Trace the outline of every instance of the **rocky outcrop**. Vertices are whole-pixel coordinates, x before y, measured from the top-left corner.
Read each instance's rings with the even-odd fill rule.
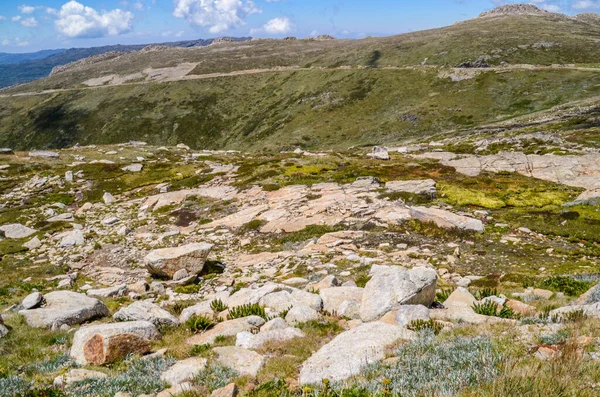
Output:
[[[19,311],[19,314],[23,315],[28,325],[32,327],[41,328],[58,328],[64,325],[69,326],[82,323],[95,318],[103,317],[109,315],[108,309],[102,302],[97,299],[85,296],[85,295],[69,291],[55,291],[44,295],[45,303],[43,307]]]
[[[426,207],[410,207],[410,214],[413,218],[422,222],[430,222],[435,223],[438,227],[446,229],[456,229],[464,231],[471,231],[480,233],[484,231],[484,225],[480,220],[465,216],[455,214],[445,210]]]
[[[70,353],[71,358],[79,365],[101,365],[113,362],[130,354],[143,354],[150,351],[150,345],[151,341],[159,339],[160,335],[156,328],[152,323],[145,321],[131,321],[133,322],[113,323],[95,325],[83,327],[75,333],[72,346]]]
[[[144,259],[147,268],[150,273],[157,276],[172,278],[177,271],[184,269],[190,274],[197,275],[201,273],[204,267],[205,262],[213,246],[206,243],[195,243],[173,248],[158,249],[151,252]]]
[[[383,360],[385,356],[385,348],[401,340],[408,340],[414,337],[415,333],[401,327],[380,322],[373,322],[360,325],[348,331],[343,332],[310,357],[301,367],[299,380],[301,385],[312,384],[320,384],[323,379],[327,379],[333,382],[344,380],[358,373],[369,364]]]

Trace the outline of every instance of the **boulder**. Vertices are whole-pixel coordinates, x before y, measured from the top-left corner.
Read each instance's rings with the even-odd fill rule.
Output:
[[[100,379],[107,378],[106,374],[102,372],[96,371],[77,368],[69,369],[69,372],[63,375],[58,376],[54,379],[53,384],[56,387],[63,388],[77,382],[89,379]]]
[[[29,152],[29,157],[33,157],[50,158],[58,158],[59,154],[55,152],[51,151],[38,150],[34,150]]]
[[[145,258],[145,263],[150,273],[157,276],[172,278],[175,273],[181,269],[186,269],[189,274],[197,275],[201,273],[204,267],[205,262],[213,246],[206,243],[194,243],[178,247],[153,250]]]
[[[209,330],[201,334],[195,335],[187,339],[187,344],[193,345],[212,344],[217,336],[235,336],[241,332],[256,330],[265,323],[263,318],[256,316],[247,317],[230,320],[219,323]]]
[[[505,306],[509,307],[511,309],[516,313],[522,316],[532,316],[536,314],[537,310],[536,308],[520,301],[510,299],[505,302]]]
[[[595,303],[583,305],[576,305],[561,307],[557,309],[550,311],[550,317],[556,317],[560,318],[571,313],[581,311],[586,315],[592,317],[596,318],[600,318],[600,302]]]
[[[72,346],[70,353],[71,358],[79,365],[101,365],[113,362],[130,354],[143,354],[150,351],[150,343],[154,340],[160,339],[160,335],[156,328],[152,323],[145,321],[131,321],[133,322],[111,323],[82,327],[75,333]]]
[[[133,172],[141,172],[143,168],[143,165],[138,163],[135,163],[131,164],[120,169],[124,170],[122,171]]]
[[[274,283],[267,283],[261,287],[257,288],[243,288],[231,295],[227,300],[227,305],[231,308],[239,306],[246,304],[254,304],[259,302],[261,298],[268,294],[284,289],[289,289],[289,287],[282,286]]]
[[[370,155],[372,158],[382,160],[390,160],[390,156],[387,148],[375,146],[374,148],[373,146],[372,152]]]
[[[120,297],[127,294],[127,284],[122,284],[112,287],[97,289],[90,289],[86,291],[86,295],[94,297],[99,298]]]
[[[9,329],[4,325],[2,318],[2,316],[0,316],[0,338],[2,338],[8,334],[9,333]]]
[[[458,287],[446,300],[443,304],[446,309],[440,309],[430,310],[430,317],[433,319],[447,321],[459,322],[471,324],[502,323],[515,323],[515,320],[503,319],[498,317],[481,315],[474,312],[473,305],[478,302],[473,295],[464,287]]]
[[[395,320],[396,324],[403,327],[407,327],[411,321],[418,320],[425,320],[425,321],[430,319],[430,310],[426,307],[422,305],[403,305],[398,308],[395,316]]]
[[[106,316],[110,314],[108,308],[99,300],[82,294],[69,291],[55,291],[44,295],[45,305],[42,307],[29,310],[20,310],[19,314],[23,315],[27,324],[32,327],[39,328],[58,328],[63,325],[69,326],[82,323],[92,319]]]
[[[60,214],[54,216],[47,219],[46,218],[46,222],[72,222],[75,220],[73,214],[68,212]]]
[[[177,362],[167,370],[161,374],[160,379],[172,386],[176,386],[188,381],[192,381],[200,372],[206,368],[207,364],[207,359],[197,357],[193,357]]]
[[[14,153],[13,149],[9,148],[0,148],[0,155],[13,155]]]
[[[314,320],[318,320],[319,316],[318,312],[312,308],[303,304],[298,304],[288,311],[285,320],[288,324],[292,326]]]
[[[109,192],[105,192],[102,198],[104,203],[107,204],[111,204],[115,202],[116,200],[114,196],[110,193]],[[91,209],[91,206],[90,207]],[[83,210],[83,207],[82,208]]]
[[[36,230],[25,226],[20,224],[9,224],[0,226],[0,231],[4,233],[4,237],[11,239],[19,239],[28,237],[32,235],[37,232]]]
[[[256,334],[246,331],[238,333],[236,340],[236,345],[248,349],[257,349],[259,348],[268,342],[277,342],[288,341],[292,339],[305,336],[303,332],[299,329],[287,326],[286,328],[280,329],[273,329],[265,331],[262,330]]]
[[[236,384],[234,383],[230,383],[230,384],[222,388],[215,390],[211,393],[210,397],[236,397],[238,394],[238,388]]]
[[[42,244],[39,238],[37,236],[35,237],[23,244],[24,247],[30,250],[32,250],[40,247]]]
[[[354,301],[350,301],[346,300],[348,301],[343,301],[340,305],[337,313],[339,316],[351,319],[360,319],[360,313],[361,303]]]
[[[76,229],[64,235],[60,242],[60,246],[64,248],[69,247],[80,246],[85,244],[85,238],[83,232],[80,230]]]
[[[295,304],[302,304],[307,306],[319,312],[323,307],[323,301],[321,297],[317,294],[316,294],[301,290],[294,290],[291,294],[292,298],[298,303]]]
[[[188,392],[193,395],[196,389],[196,387],[190,382],[184,382],[180,384],[169,388],[162,391],[155,395],[155,397],[171,397],[180,395],[184,393]],[[149,397],[153,395],[141,395],[144,397]]]
[[[373,265],[370,273],[372,277],[366,284],[362,298],[360,313],[361,319],[366,322],[377,320],[389,311],[396,310],[402,305],[406,304],[430,306],[435,298],[437,274],[433,268],[417,267],[409,270],[399,266],[387,266]]]
[[[176,326],[180,323],[177,318],[167,311],[154,304],[147,301],[137,301],[128,306],[121,309],[112,316],[117,321],[139,321],[141,320],[150,322],[156,326]]]
[[[216,361],[222,365],[237,371],[240,375],[245,376],[256,377],[261,368],[264,366],[265,361],[265,357],[257,353],[238,346],[228,346],[224,347],[217,347],[212,350],[217,356]]]
[[[456,229],[465,231],[484,232],[484,225],[480,220],[472,218],[466,216],[458,215],[448,211],[440,209],[423,207],[410,207],[410,213],[411,217],[423,222],[430,222],[435,223],[438,227],[446,229]]]
[[[402,192],[423,195],[433,198],[436,198],[437,194],[436,186],[436,182],[430,178],[425,180],[415,180],[397,181],[393,181],[387,182],[385,186],[388,191],[395,192]]]
[[[296,302],[290,293],[286,291],[278,291],[266,295],[259,300],[259,303],[263,306],[267,307],[279,313],[292,308]]]
[[[323,302],[323,309],[330,313],[338,313],[341,304],[345,301],[361,302],[363,295],[363,288],[355,287],[333,287],[329,288],[320,289],[319,294]]]
[[[305,361],[301,367],[299,381],[301,385],[314,384],[320,384],[322,380],[326,378],[332,382],[341,381],[359,373],[364,368],[370,364],[385,359],[385,348],[401,340],[414,339],[415,333],[398,326],[377,322],[370,323],[362,324],[340,334]]]
[[[33,292],[23,299],[22,303],[21,304],[21,309],[24,310],[28,310],[33,309],[39,306],[43,301],[43,297],[41,293],[37,292]]]

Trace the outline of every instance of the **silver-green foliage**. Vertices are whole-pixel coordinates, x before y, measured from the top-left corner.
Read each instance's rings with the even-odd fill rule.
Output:
[[[375,364],[362,374],[353,386],[363,388],[370,393],[376,394],[382,391],[383,380],[389,380],[389,385],[385,387],[395,395],[408,396],[433,395],[440,396],[449,396],[454,395],[463,388],[489,382],[499,374],[502,355],[494,346],[489,338],[478,337],[474,338],[461,337],[449,340],[438,340],[431,330],[419,333],[419,338],[402,346],[396,351],[399,361],[391,366]]]
[[[74,383],[69,389],[68,395],[74,397],[88,397],[92,392],[95,397],[112,397],[118,392],[124,392],[133,395],[152,394],[162,390],[167,386],[164,382],[160,380],[160,374],[176,362],[174,359],[161,357],[150,359],[130,359],[127,363],[127,369],[114,376],[100,379],[89,379]]]
[[[23,394],[29,389],[31,385],[30,382],[24,380],[16,376],[10,376],[12,377],[0,378],[0,396],[13,396]]]
[[[75,367],[75,363],[71,359],[68,354],[64,353],[56,356],[50,359],[43,361],[37,362],[26,368],[26,373],[48,373],[55,372],[63,368]]]
[[[233,379],[239,375],[236,371],[227,367],[219,365],[211,364],[198,374],[195,379],[195,383],[203,386],[212,391],[224,387],[230,383]]]

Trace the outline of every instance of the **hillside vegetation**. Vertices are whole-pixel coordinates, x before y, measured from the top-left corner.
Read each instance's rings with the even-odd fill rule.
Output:
[[[543,13],[538,15],[494,14],[442,28],[391,37],[356,40],[262,40],[189,48],[167,48],[129,53],[106,61],[91,63],[27,84],[4,90],[0,96],[0,145],[18,149],[66,147],[75,144],[116,143],[138,138],[157,145],[183,143],[196,148],[279,149],[294,146],[309,148],[333,148],[384,143],[388,144],[427,139],[439,133],[455,133],[585,99],[593,100],[598,93],[598,75],[595,65],[600,63],[600,29],[593,18],[568,18],[559,14]],[[167,74],[179,65],[188,65],[190,69],[168,78],[155,78],[155,74]],[[453,68],[467,62],[490,68],[459,69]]]

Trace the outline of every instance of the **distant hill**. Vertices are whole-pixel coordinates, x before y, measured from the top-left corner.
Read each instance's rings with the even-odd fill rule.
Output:
[[[54,50],[44,50],[32,53],[13,54],[11,53],[0,53],[0,65],[12,64],[25,62],[34,61],[46,58],[50,56],[58,54],[65,51],[64,49],[56,49]]]
[[[483,16],[446,27],[388,37],[371,37],[359,40],[308,39],[290,40],[259,39],[241,43],[225,43],[187,48],[154,46],[145,50],[90,59],[73,65],[49,77],[0,91],[0,145],[16,149],[68,147],[75,144],[104,144],[141,140],[156,145],[173,145],[183,143],[195,148],[255,150],[279,150],[294,147],[320,149],[379,144],[400,144],[431,139],[436,136],[463,136],[480,127],[546,111],[555,107],[600,97],[600,27],[591,17],[575,18],[523,6],[502,8]],[[587,140],[594,141],[599,133],[592,131]]]
[[[139,50],[151,44],[141,44],[139,45],[116,45],[87,48],[76,48],[57,50],[47,50],[34,53],[24,54],[14,54],[0,53],[0,88],[8,87],[14,85],[24,83],[48,76],[54,67],[67,64],[90,56],[102,54],[109,52],[130,52]],[[195,40],[161,43],[155,45],[171,47],[190,47],[205,46],[210,44],[216,39],[200,39]],[[240,38],[231,38],[235,41],[246,41],[251,39],[247,37]]]

